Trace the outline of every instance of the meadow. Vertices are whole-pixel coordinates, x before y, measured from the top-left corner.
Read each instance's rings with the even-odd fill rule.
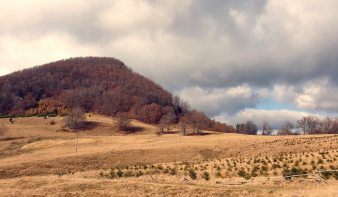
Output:
[[[0,120],[0,125],[6,125],[7,133],[0,137],[0,196],[138,196],[338,196],[337,185],[338,173],[330,170],[338,170],[338,135],[259,136],[253,136],[231,133],[219,133],[204,131],[205,135],[191,136],[180,136],[177,128],[173,125],[171,133],[159,135],[155,126],[133,120],[131,132],[118,132],[114,122],[111,117],[87,114],[87,122],[84,128],[74,131],[62,127],[62,117],[38,117],[14,118],[12,124],[7,117]],[[284,177],[285,173],[298,176],[290,179]],[[326,171],[318,173],[319,178],[313,171]]]

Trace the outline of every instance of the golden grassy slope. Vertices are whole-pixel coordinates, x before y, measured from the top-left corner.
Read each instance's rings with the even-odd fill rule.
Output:
[[[136,121],[132,122],[135,132],[127,135],[116,132],[112,118],[96,115],[86,118],[89,122],[84,130],[79,131],[78,153],[75,153],[76,139],[76,133],[60,132],[63,118],[57,117],[44,119],[35,117],[14,119],[14,124],[10,123],[8,119],[0,119],[0,124],[5,124],[8,129],[8,133],[0,139],[0,195],[7,196],[27,194],[49,195],[53,196],[76,195],[83,195],[100,196],[104,195],[139,196],[154,196],[158,195],[173,196],[273,196],[277,195],[290,196],[294,195],[305,196],[338,196],[333,184],[338,184],[332,176],[329,180],[330,185],[316,182],[313,178],[288,181],[281,179],[238,186],[216,185],[216,181],[228,183],[251,182],[270,179],[281,176],[281,168],[274,168],[273,164],[291,168],[297,164],[297,168],[308,169],[309,173],[315,168],[329,169],[331,167],[338,167],[338,136],[329,135],[311,136],[250,136],[235,134],[214,134],[199,136],[184,136],[180,138],[178,134],[156,135],[156,127]],[[248,181],[237,175],[241,169],[250,174],[254,167],[259,169],[256,173],[258,177],[251,177]],[[188,175],[189,169],[194,169],[197,174],[197,180],[191,180]],[[111,179],[111,171],[115,176],[118,171],[124,172],[123,177]],[[209,172],[210,180],[206,181],[202,177],[203,172]],[[56,121],[55,125],[48,124],[52,120]],[[140,172],[144,175],[135,177]],[[185,177],[190,181],[182,181]],[[268,170],[264,172],[264,165]],[[326,193],[321,192],[324,187]],[[173,168],[176,172],[171,174]],[[129,173],[130,177],[124,177]]]

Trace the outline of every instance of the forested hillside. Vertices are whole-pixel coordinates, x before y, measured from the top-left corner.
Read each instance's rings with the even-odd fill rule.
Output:
[[[187,102],[183,101],[177,96],[173,97],[173,95],[154,82],[134,72],[120,61],[114,58],[98,57],[87,57],[83,58],[73,58],[50,63],[32,68],[20,71],[4,76],[0,77],[0,114],[3,116],[23,116],[46,115],[52,114],[57,115],[66,115],[75,107],[83,108],[87,112],[97,113],[105,115],[113,116],[120,112],[125,112],[134,118],[147,123],[157,124],[161,122],[171,122],[176,123],[181,122],[195,124],[197,133],[201,129],[206,128],[217,131],[226,132],[232,131],[233,128],[221,123],[210,120],[203,112],[199,112],[191,108]]]

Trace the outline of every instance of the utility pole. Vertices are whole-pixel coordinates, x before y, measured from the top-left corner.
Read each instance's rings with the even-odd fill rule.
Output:
[[[76,148],[76,152],[77,154],[78,142],[78,132],[77,135],[77,139]]]
[[[179,136],[181,142],[181,137],[182,129],[182,125],[180,128],[179,135]]]

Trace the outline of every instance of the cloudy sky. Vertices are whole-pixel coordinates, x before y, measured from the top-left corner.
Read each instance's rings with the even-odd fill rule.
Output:
[[[187,100],[194,107],[205,112],[211,117],[230,124],[240,123],[250,119],[255,121],[259,127],[265,118],[277,129],[286,120],[294,121],[310,113],[322,116],[335,116],[338,111],[338,35],[338,27],[337,0],[221,0],[101,0],[66,0],[51,1],[43,0],[0,0],[0,76],[22,69],[62,59],[80,56],[105,56],[118,58],[134,70],[160,84],[165,88]]]

